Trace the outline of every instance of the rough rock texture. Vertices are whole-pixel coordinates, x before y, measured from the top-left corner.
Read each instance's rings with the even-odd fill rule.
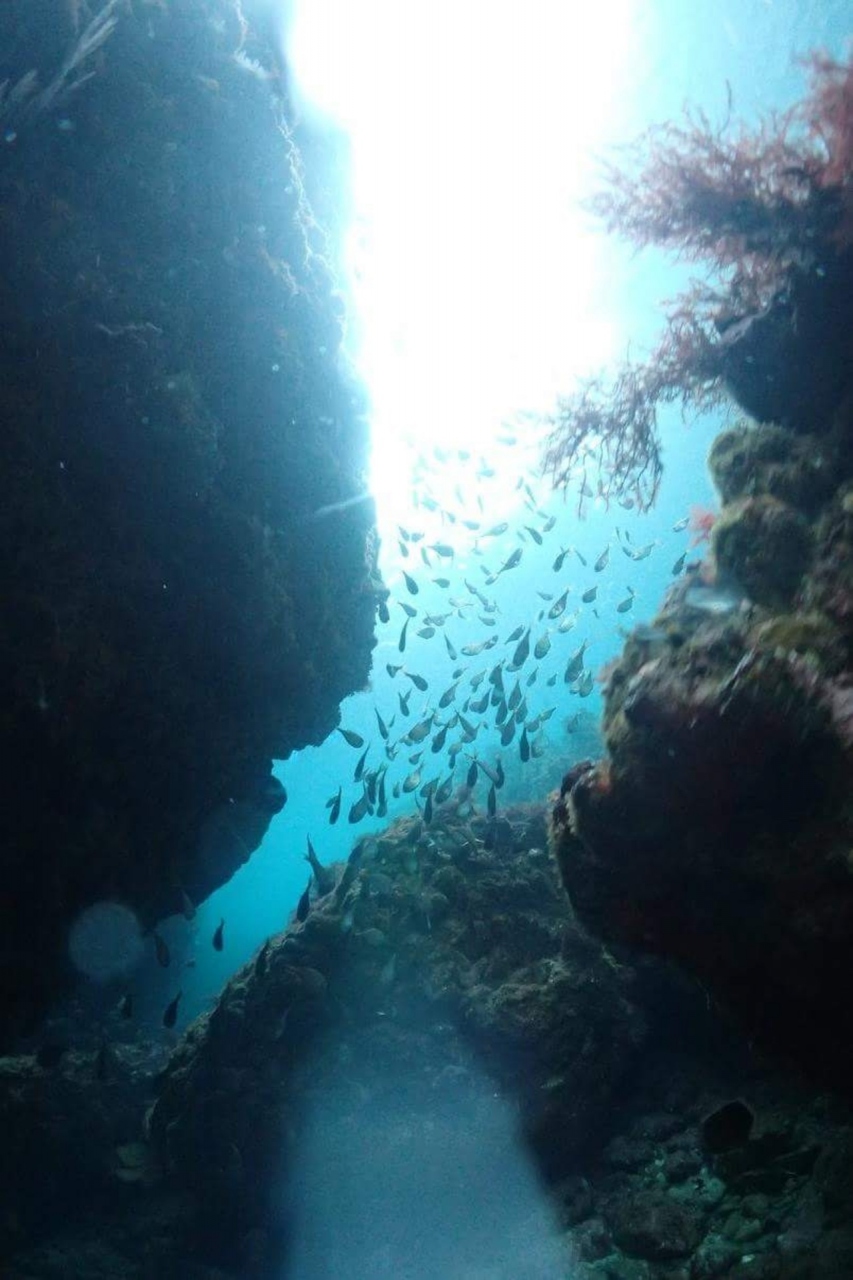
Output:
[[[614,1117],[612,1136],[585,1171],[556,1188],[576,1257],[572,1277],[581,1280],[606,1277],[617,1280],[750,1280],[840,1280],[849,1273],[851,1239],[849,1150],[851,1114],[848,1106],[827,1095],[816,1094],[799,1080],[781,1075],[771,1064],[751,1059],[731,1043],[721,1057],[685,1049],[686,1041],[646,1055],[634,1087]],[[747,1142],[724,1155],[710,1156],[701,1145],[701,1118],[715,1107],[738,1093],[746,1097],[756,1113],[755,1131]]]
[[[808,441],[776,426],[741,426],[723,434],[712,451],[712,472],[726,501],[711,534],[711,557],[671,590],[652,627],[634,632],[607,678],[605,721],[607,758],[568,773],[553,815],[552,838],[564,882],[581,917],[604,936],[675,958],[741,1015],[751,1035],[757,1035],[846,1087],[853,1062],[853,1035],[845,1012],[853,979],[853,814],[849,799],[853,754],[853,509],[849,447],[853,423],[848,405]]]
[[[635,974],[587,940],[571,919],[545,846],[544,812],[510,808],[498,822],[491,851],[483,846],[489,820],[460,818],[444,808],[428,832],[419,821],[401,820],[377,841],[362,841],[341,885],[314,908],[305,922],[277,938],[227,986],[214,1012],[192,1025],[169,1064],[150,1126],[158,1157],[189,1201],[197,1241],[204,1242],[210,1262],[240,1270],[259,1257],[258,1274],[274,1273],[288,1247],[287,1221],[271,1202],[271,1188],[300,1180],[308,1117],[336,1110],[338,1142],[346,1149],[372,1115],[379,1145],[389,1115],[424,1116],[427,1127],[448,1107],[460,1132],[477,1125],[482,1088],[507,1100],[542,1170],[555,1179],[576,1170],[606,1124],[613,1097],[645,1041],[646,1025],[632,997]],[[367,1177],[372,1160],[383,1167],[378,1144],[355,1177]]]
[[[355,962],[357,1006],[335,1007],[343,973],[323,985],[318,970],[275,959],[287,937],[307,942],[305,929],[272,941],[259,960],[233,983],[225,1000],[242,1003],[241,1045],[258,1010],[275,1020],[249,1056],[211,1044],[211,1020],[197,1024],[166,1071],[164,1099],[151,1111],[164,1061],[162,1046],[114,1045],[100,1068],[97,1041],[44,1070],[30,1058],[0,1059],[0,1115],[4,1127],[0,1266],[8,1280],[257,1280],[288,1280],[293,1271],[285,1258],[306,1234],[305,1223],[283,1209],[307,1194],[319,1220],[321,1243],[343,1236],[351,1265],[307,1274],[403,1276],[412,1253],[399,1252],[418,1230],[446,1242],[446,1266],[432,1274],[551,1280],[850,1280],[852,1249],[853,1116],[847,1103],[810,1087],[742,1043],[694,984],[672,984],[655,964],[628,976],[633,1010],[612,1014],[618,1042],[641,1006],[651,1029],[619,1080],[594,1088],[594,1061],[570,1068],[578,1111],[593,1095],[594,1137],[566,1145],[563,1160],[543,1167],[544,1212],[527,1225],[523,1257],[508,1257],[504,1245],[518,1189],[499,1171],[498,1219],[475,1196],[495,1115],[495,1081],[484,1082],[457,1000],[442,1002],[422,1021],[407,978],[387,980],[386,948],[369,923],[362,942],[376,957]],[[612,961],[575,935],[571,961],[579,1023],[598,1005],[599,1035],[607,1035],[601,1003],[625,998],[622,983],[599,990],[597,977]],[[744,1100],[756,1117],[748,1139],[716,1156],[703,1146],[703,1119],[734,1098]],[[547,1062],[526,1082],[511,1047],[496,1057],[504,1098],[521,1100],[523,1116],[549,1105],[535,1098]],[[531,1053],[563,1015],[544,990],[538,1017],[531,1020]],[[263,1173],[255,1151],[286,1151],[290,1196],[280,1163]],[[400,1191],[413,1177],[424,1188],[412,1216]],[[566,915],[557,890],[545,900],[551,924]],[[554,1136],[574,1129],[559,1107],[549,1121]],[[213,1231],[205,1198],[212,1193],[218,1218]],[[373,870],[374,885],[384,894],[386,870]],[[277,1013],[284,993],[291,998],[289,1015]],[[366,1271],[362,1261],[372,1246],[376,1265]],[[324,1142],[310,1157],[318,1126]],[[510,878],[524,860],[510,858]]]
[[[271,759],[323,738],[335,724],[339,700],[367,680],[377,590],[369,502],[317,517],[314,512],[362,491],[367,439],[359,393],[341,362],[342,312],[286,122],[286,95],[273,34],[250,29],[236,0],[170,0],[170,4],[93,6],[36,0],[1,7],[0,30],[1,127],[0,440],[2,579],[5,623],[0,641],[4,890],[0,914],[0,1043],[30,1024],[61,985],[67,927],[82,908],[100,898],[121,898],[148,925],[179,907],[181,888],[198,901],[224,881],[257,844],[284,795],[270,776]]]

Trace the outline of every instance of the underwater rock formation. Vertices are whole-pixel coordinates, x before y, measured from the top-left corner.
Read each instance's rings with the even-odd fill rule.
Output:
[[[853,977],[853,819],[849,804],[853,749],[853,519],[850,408],[848,404],[806,438],[776,425],[741,425],[722,434],[711,451],[712,473],[725,502],[711,533],[711,555],[671,589],[651,627],[637,628],[607,675],[604,722],[607,756],[567,773],[552,818],[551,838],[565,886],[582,920],[605,937],[674,958],[699,979],[711,997],[736,1011],[749,1033],[846,1089],[853,1060],[853,1037],[845,1010]]]
[[[617,1092],[646,1040],[647,1025],[634,1000],[635,973],[588,939],[572,919],[547,850],[544,810],[507,808],[489,841],[491,819],[457,817],[451,804],[440,810],[429,830],[417,819],[401,819],[377,839],[361,840],[337,888],[319,900],[305,920],[274,939],[227,985],[214,1010],[191,1025],[170,1061],[150,1123],[152,1142],[170,1183],[182,1191],[197,1233],[218,1265],[247,1274],[275,1274],[289,1243],[285,1188],[299,1186],[312,1118],[336,1116],[336,1141],[347,1147],[372,1115],[377,1126],[369,1160],[378,1164],[387,1119],[402,1104],[408,1129],[415,1114],[430,1118],[450,1106],[456,1128],[474,1124],[482,1089],[506,1099],[542,1170],[553,1180],[572,1174],[600,1137]],[[259,1249],[264,1266],[250,1260]]]
[[[236,0],[171,0],[167,6],[107,3],[93,16],[89,6],[35,0],[0,12],[0,219],[2,223],[0,382],[4,626],[0,649],[4,679],[2,704],[4,893],[0,916],[0,1044],[33,1022],[62,985],[67,931],[80,910],[99,899],[119,899],[137,913],[143,929],[180,907],[181,892],[202,900],[244,861],[285,797],[270,775],[271,761],[329,734],[341,699],[366,683],[377,593],[371,502],[335,507],[363,491],[367,441],[361,394],[342,363],[342,305],[327,261],[324,235],[311,213],[287,119],[287,95],[277,42],[250,27]]]

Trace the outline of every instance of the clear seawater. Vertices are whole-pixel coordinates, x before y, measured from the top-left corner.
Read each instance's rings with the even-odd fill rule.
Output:
[[[350,185],[354,214],[342,255],[342,285],[351,305],[351,357],[366,381],[372,405],[374,488],[391,622],[379,625],[370,686],[344,703],[340,722],[370,743],[368,769],[385,759],[375,713],[390,723],[392,740],[434,709],[461,665],[457,708],[473,675],[512,655],[506,639],[518,626],[531,627],[531,645],[550,629],[551,651],[520,673],[530,716],[555,708],[537,740],[543,755],[522,764],[517,738],[504,748],[490,719],[467,749],[491,764],[500,756],[508,779],[501,799],[544,801],[567,767],[595,747],[601,685],[583,699],[562,681],[567,659],[586,640],[586,667],[595,673],[620,650],[623,630],[652,620],[683,551],[695,561],[689,531],[672,529],[695,506],[715,506],[704,458],[726,415],[683,421],[677,409],[662,418],[665,473],[658,503],[648,515],[588,499],[579,519],[576,494],[566,500],[537,475],[538,445],[531,421],[580,378],[650,347],[661,324],[661,303],[679,290],[686,268],[608,238],[578,206],[595,186],[597,161],[656,122],[680,116],[686,102],[721,123],[729,107],[746,124],[801,97],[806,82],[795,57],[818,46],[843,55],[851,11],[843,0],[602,0],[584,7],[563,0],[399,2],[299,0],[292,15],[290,54],[306,96],[300,108],[350,135],[351,171],[340,179]],[[417,792],[392,799],[391,788],[413,770],[404,747],[388,765],[389,816],[348,823],[349,807],[362,793],[352,774],[361,753],[336,734],[275,766],[290,798],[249,863],[188,922],[177,916],[161,929],[167,940],[186,943],[197,964],[185,973],[181,1023],[207,1007],[229,976],[290,919],[307,879],[307,836],[324,862],[345,859],[356,839],[415,809]],[[542,613],[569,587],[565,617],[580,608],[576,627],[564,635]],[[421,780],[448,776],[447,754],[432,754],[426,740]],[[417,607],[404,655],[398,652],[403,600]],[[522,562],[488,587],[482,566],[494,571],[520,546]],[[416,636],[425,614],[451,614],[431,639]],[[426,694],[385,668],[400,663],[429,682]],[[481,540],[462,521],[509,525],[504,534]],[[418,549],[435,542],[453,547],[453,558],[433,554],[427,568]],[[330,827],[325,804],[343,786],[341,818]],[[479,656],[462,657],[461,649],[495,637],[499,643]],[[465,585],[467,578],[498,608],[487,615]],[[399,526],[424,537],[401,556]],[[556,522],[539,547],[524,526],[540,530],[551,515]],[[215,952],[210,942],[220,918],[225,920],[225,949]],[[637,563],[622,552],[621,544],[654,549]],[[411,690],[410,717],[402,718],[397,693]],[[569,546],[578,550],[567,555],[560,573],[552,570],[556,555]],[[592,564],[609,545],[609,565],[597,574]],[[455,777],[462,784],[470,757],[460,754]],[[596,584],[597,600],[581,606],[581,593]],[[404,569],[420,586],[415,597],[405,588]],[[616,612],[630,591],[635,594],[630,612]],[[474,602],[461,615],[449,598]],[[442,632],[461,654],[452,662]],[[485,805],[484,782],[474,799]],[[536,683],[523,685],[535,665]]]

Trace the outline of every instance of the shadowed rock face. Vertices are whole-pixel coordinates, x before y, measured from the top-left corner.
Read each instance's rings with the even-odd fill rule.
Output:
[[[99,898],[119,899],[136,911],[144,927],[179,907],[181,887],[197,901],[225,881],[255,846],[284,797],[270,776],[271,761],[329,734],[341,699],[366,683],[377,590],[372,506],[368,501],[318,518],[314,513],[362,491],[367,442],[361,397],[341,359],[342,312],[286,124],[286,93],[275,45],[248,28],[232,0],[181,0],[162,6],[107,5],[101,25],[71,27],[77,6],[37,0],[0,13],[0,77],[17,90],[6,98],[0,192],[2,333],[0,337],[0,535],[4,625],[0,639],[4,890],[0,916],[0,1043],[31,1023],[61,987],[67,929],[80,910]]]
[[[810,1069],[848,1088],[853,1046],[846,1009],[853,972],[853,839],[849,799],[853,753],[853,504],[849,450],[851,422],[849,406],[807,441],[777,427],[742,427],[724,434],[712,452],[712,468],[725,501],[712,533],[712,557],[671,591],[653,625],[634,632],[607,680],[605,718],[607,758],[568,773],[552,818],[552,839],[565,885],[582,919],[605,937],[675,958],[741,1018],[753,1036],[787,1052]],[[831,487],[822,465],[833,458]]]

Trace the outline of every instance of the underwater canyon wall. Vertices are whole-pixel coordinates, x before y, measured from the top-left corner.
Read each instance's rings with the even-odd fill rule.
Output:
[[[270,762],[329,734],[342,698],[365,684],[369,669],[377,591],[372,503],[323,511],[364,491],[367,438],[363,399],[342,358],[344,318],[323,232],[312,213],[294,133],[276,32],[252,28],[233,0],[179,0],[161,5],[104,4],[98,11],[56,0],[4,5],[0,19],[0,216],[2,236],[0,367],[3,586],[2,697],[4,890],[0,912],[0,1044],[30,1026],[62,987],[69,925],[91,902],[117,899],[136,912],[143,929],[216,889],[247,857],[286,798]]]

